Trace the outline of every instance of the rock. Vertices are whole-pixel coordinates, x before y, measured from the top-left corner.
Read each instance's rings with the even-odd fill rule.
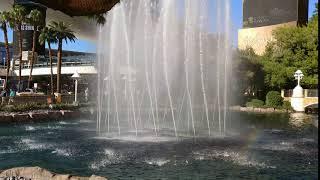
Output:
[[[2,172],[1,171],[0,177],[15,177],[20,176],[25,178],[38,179],[49,179],[53,177],[53,174],[50,172],[46,170],[39,167],[21,167],[17,168],[14,168],[6,170]]]
[[[10,115],[0,115],[0,123],[8,123],[13,121],[13,117]]]
[[[28,115],[30,114],[13,114],[12,117],[13,117],[13,121],[16,122],[23,122],[31,120],[30,116]]]
[[[56,174],[49,171],[45,169],[38,167],[16,167],[18,168],[7,169],[9,170],[0,171],[0,177],[6,177],[4,178],[11,177],[15,177],[15,179],[18,177],[23,177],[24,179],[39,180],[107,180],[106,178],[98,176],[93,175],[90,177],[84,177],[74,176],[67,174]]]

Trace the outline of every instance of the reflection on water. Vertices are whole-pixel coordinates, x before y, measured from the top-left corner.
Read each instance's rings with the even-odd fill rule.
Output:
[[[289,123],[292,127],[296,128],[300,128],[304,126],[311,125],[311,124],[315,126],[316,127],[318,127],[318,116],[312,115],[307,114],[299,112],[295,112],[290,114]]]

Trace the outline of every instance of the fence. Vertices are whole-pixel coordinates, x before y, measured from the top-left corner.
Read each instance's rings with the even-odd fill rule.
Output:
[[[306,97],[318,97],[318,89],[306,89],[307,92],[305,94]]]
[[[304,97],[318,97],[318,89],[304,89]],[[293,91],[293,89],[289,89],[287,90],[282,90],[281,93],[282,97],[286,98],[287,97],[292,97]]]

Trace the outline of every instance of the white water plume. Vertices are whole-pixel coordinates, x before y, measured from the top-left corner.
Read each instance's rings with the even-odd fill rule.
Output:
[[[152,130],[154,136],[170,135],[175,136],[215,136],[218,132],[223,135],[227,130],[228,102],[230,98],[229,90],[231,58],[231,18],[230,0],[134,0],[123,0],[106,15],[106,24],[99,30],[98,57],[98,76],[97,129],[102,134],[109,133],[121,135],[132,131],[134,136],[139,136],[140,130]],[[209,10],[215,12],[210,15]]]

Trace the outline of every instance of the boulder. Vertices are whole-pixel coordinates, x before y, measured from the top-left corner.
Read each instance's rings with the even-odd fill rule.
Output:
[[[9,170],[0,171],[0,177],[22,177],[26,179],[28,179],[35,180],[33,179],[40,180],[107,180],[106,178],[98,176],[93,175],[90,177],[83,177],[75,176],[67,174],[59,174],[53,173],[45,169],[38,167],[16,167],[18,168],[7,169]]]

